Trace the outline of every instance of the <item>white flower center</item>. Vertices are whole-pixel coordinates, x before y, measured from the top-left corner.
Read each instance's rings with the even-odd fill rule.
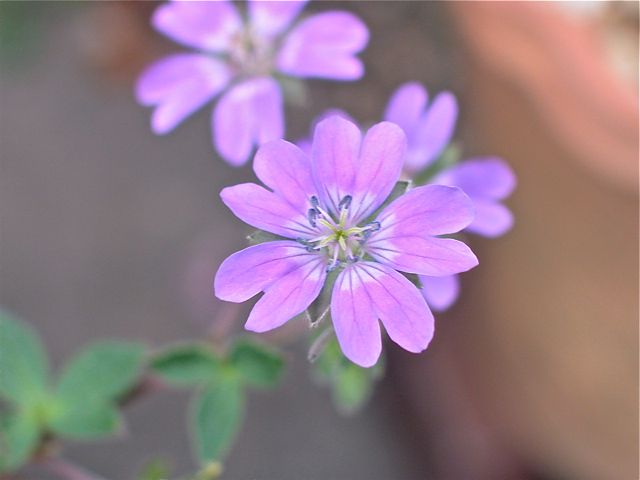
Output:
[[[273,66],[274,47],[272,41],[257,34],[249,27],[245,27],[239,31],[232,39],[229,51],[229,58],[233,66],[242,74],[248,76],[260,76],[270,74]]]

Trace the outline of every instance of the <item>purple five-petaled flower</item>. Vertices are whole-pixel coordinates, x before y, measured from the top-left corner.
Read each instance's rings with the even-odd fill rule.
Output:
[[[440,92],[430,104],[427,91],[420,83],[410,82],[399,87],[392,96],[386,108],[385,119],[399,124],[408,136],[409,147],[404,167],[406,174],[412,175],[430,166],[449,144],[456,124],[458,108],[455,97],[449,92]],[[487,237],[494,238],[505,234],[513,226],[513,215],[501,202],[511,194],[516,184],[515,176],[507,163],[497,157],[479,157],[465,160],[439,173],[430,183],[460,187],[473,201],[475,209],[475,218],[465,231]],[[458,297],[459,289],[459,280],[457,275],[436,277],[420,276],[426,300],[434,310],[441,311],[450,307]]]
[[[222,92],[212,116],[212,135],[217,151],[232,166],[246,163],[255,145],[284,137],[284,119],[282,93],[275,74],[304,78],[312,77],[339,80],[357,80],[363,75],[363,64],[356,56],[368,43],[368,31],[365,25],[350,12],[330,11],[312,15],[292,27],[293,22],[305,4],[305,0],[273,1],[252,0],[248,2],[248,15],[245,21],[231,1],[174,1],[161,5],[154,13],[152,23],[157,30],[179,43],[194,48],[197,52],[173,54],[153,64],[139,77],[135,94],[142,105],[155,106],[151,121],[152,130],[159,135],[169,132],[187,117]]]
[[[261,146],[254,159],[254,172],[267,188],[251,183],[225,188],[220,196],[236,216],[254,227],[278,235],[284,239],[252,246],[234,254],[224,261],[216,274],[214,286],[216,296],[224,301],[243,302],[262,291],[264,295],[256,303],[245,325],[248,330],[262,332],[276,328],[307,309],[318,296],[331,272],[336,276],[331,295],[330,313],[337,338],[345,355],[356,364],[367,367],[376,363],[381,351],[380,320],[392,340],[410,352],[425,350],[433,335],[433,316],[416,286],[400,272],[434,276],[448,275],[468,270],[478,264],[476,257],[463,242],[440,236],[458,232],[473,220],[473,204],[459,188],[435,185],[415,188],[397,198],[380,210],[400,176],[406,151],[406,135],[397,125],[386,121],[373,126],[363,137],[357,125],[334,115],[316,125],[310,156],[296,146],[281,139]]]

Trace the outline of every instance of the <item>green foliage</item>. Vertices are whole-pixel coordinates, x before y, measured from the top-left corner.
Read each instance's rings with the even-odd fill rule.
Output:
[[[346,415],[353,414],[361,410],[372,394],[374,382],[382,376],[384,365],[382,359],[374,366],[370,368],[363,368],[349,361],[342,353],[337,341],[334,337],[327,342],[314,367],[314,372],[317,379],[322,383],[328,384],[331,389],[333,401],[338,411]]]
[[[57,396],[63,399],[71,401],[83,401],[87,403],[110,401],[116,399],[130,388],[135,382],[140,374],[144,355],[144,347],[137,343],[113,341],[95,343],[85,349],[68,363],[61,376],[57,390]]]
[[[168,383],[175,386],[187,386],[200,384],[215,380],[219,374],[221,366],[221,362],[213,353],[210,349],[203,345],[184,345],[172,348],[162,353],[154,358],[151,363],[152,370],[161,378]]]
[[[32,454],[38,443],[40,436],[40,427],[35,417],[25,412],[17,412],[12,414],[6,414],[0,418],[0,472],[6,472],[15,470],[26,462]]]
[[[55,433],[61,436],[81,440],[86,440],[95,439],[114,434],[118,431],[121,425],[121,420],[118,411],[113,403],[103,400],[92,399],[90,403],[83,403],[79,398],[72,401],[65,399],[66,403],[61,403],[59,413],[52,418],[50,425],[50,429]]]
[[[200,461],[204,463],[219,459],[227,452],[241,425],[244,412],[245,399],[240,379],[232,375],[222,375],[217,382],[208,386],[203,392],[196,396],[191,406],[190,416],[192,431],[194,436],[196,453]]]
[[[246,237],[250,245],[255,245],[271,241],[282,240],[285,238],[265,231],[259,230],[255,230],[250,234]]]
[[[161,458],[158,458],[151,461],[144,466],[141,471],[138,475],[138,480],[165,480],[169,478],[171,474],[171,469],[167,461]]]
[[[264,345],[244,340],[236,342],[229,359],[231,363],[239,373],[241,377],[247,384],[258,387],[270,387],[275,386],[280,379],[283,372],[284,362],[282,356],[272,349]]]
[[[46,355],[38,338],[32,328],[25,323],[18,320],[7,312],[0,310],[0,396],[9,401],[24,405],[32,403],[39,398],[46,389],[46,380],[48,369]]]

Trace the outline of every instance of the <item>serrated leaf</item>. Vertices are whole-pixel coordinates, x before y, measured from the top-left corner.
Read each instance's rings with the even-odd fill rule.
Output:
[[[180,386],[199,384],[212,381],[219,375],[220,365],[220,361],[207,347],[200,345],[185,345],[172,348],[162,353],[154,358],[151,363],[151,367],[155,373],[168,383],[173,385]]]
[[[137,343],[113,341],[95,343],[86,348],[68,363],[60,378],[56,395],[64,401],[80,399],[87,403],[97,402],[102,403],[115,399],[132,386],[140,374],[144,355],[144,347]]]
[[[45,352],[37,335],[29,325],[12,316],[7,312],[0,310],[0,396],[21,405],[28,404],[40,398],[46,387],[48,365]]]
[[[201,393],[195,397],[190,410],[190,420],[195,450],[198,459],[204,464],[221,458],[225,455],[239,431],[244,413],[245,400],[244,393],[239,380],[232,376],[224,376],[217,382],[209,386]]]
[[[264,345],[246,340],[240,340],[235,345],[231,353],[230,358],[231,365],[238,371],[242,379],[250,385],[260,387],[271,387],[277,384],[283,372],[284,366],[284,362],[282,357],[277,351]]]
[[[40,436],[40,430],[35,418],[22,412],[16,412],[2,417],[0,428],[0,473],[13,471],[25,464],[32,454],[38,443]]]
[[[85,403],[78,400],[74,402],[60,405],[60,413],[50,421],[50,427],[53,432],[63,437],[85,440],[100,438],[111,435],[117,432],[121,424],[120,416],[114,405],[107,402],[93,401],[89,403]]]

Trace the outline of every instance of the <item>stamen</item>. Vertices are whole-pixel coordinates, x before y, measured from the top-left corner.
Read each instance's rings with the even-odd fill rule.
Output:
[[[314,195],[310,197],[310,202],[314,208],[319,206],[319,202],[318,198]]]
[[[352,196],[350,195],[346,195],[346,196],[342,198],[338,205],[339,210],[340,209],[349,209],[352,201]]]
[[[381,225],[379,221],[372,221],[372,222],[367,225],[367,226],[371,232],[375,232],[380,230],[381,226]]]
[[[317,225],[316,220],[319,213],[318,211],[312,208],[308,210],[307,218],[312,227],[316,227]]]

